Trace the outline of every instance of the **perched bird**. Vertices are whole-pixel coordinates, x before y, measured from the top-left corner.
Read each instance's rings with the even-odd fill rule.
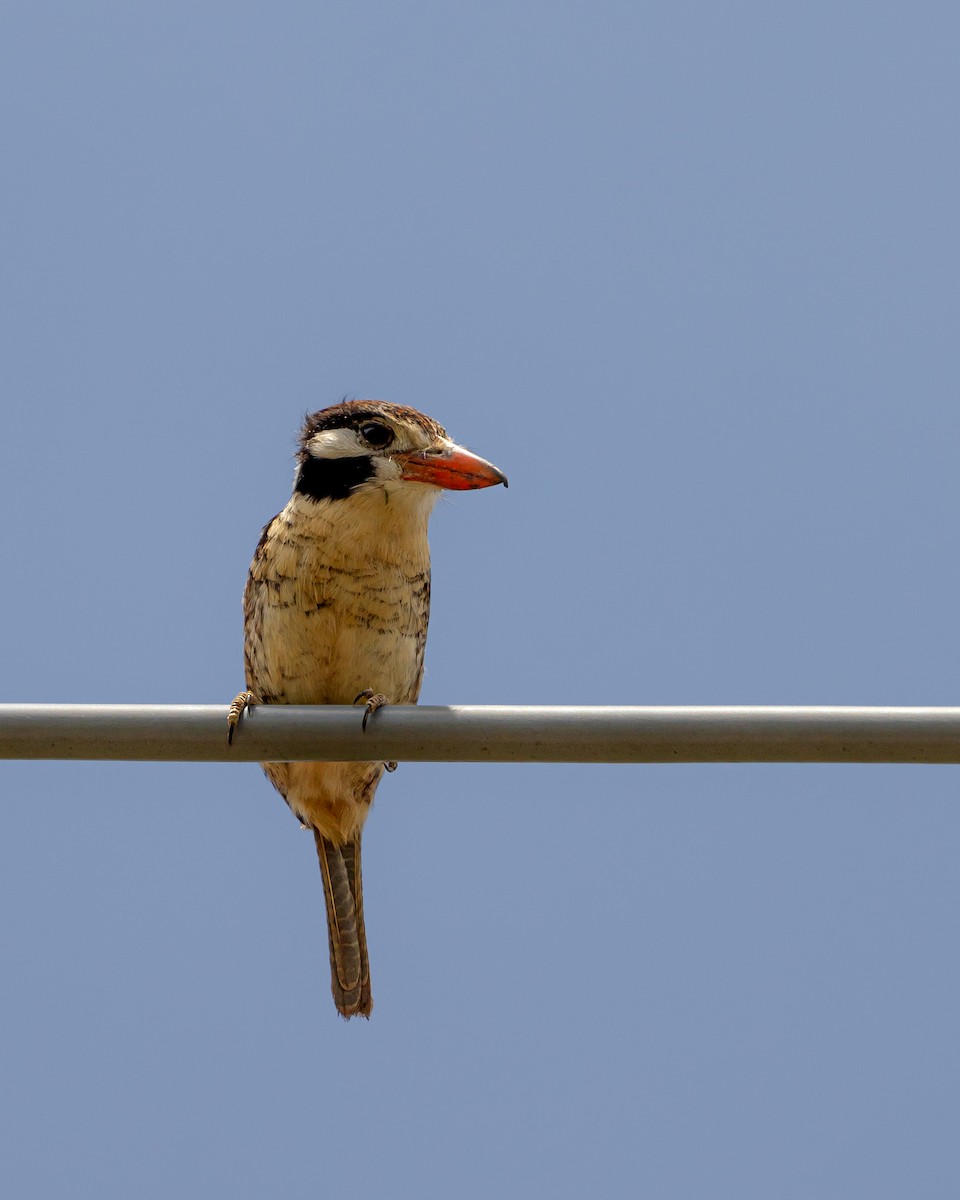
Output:
[[[437,422],[409,407],[377,401],[344,402],[307,416],[301,433],[293,493],[285,508],[264,528],[251,565],[244,594],[246,690],[230,706],[228,735],[231,740],[244,708],[252,704],[350,704],[366,700],[362,724],[384,703],[416,703],[421,686],[430,597],[428,518],[441,489],[466,490],[508,483],[499,469],[452,442]],[[384,770],[396,765],[379,762],[290,762],[262,764],[264,771],[302,824],[313,829],[326,902],[333,997],[342,1016],[369,1015],[373,1006],[363,912],[360,852],[362,829]]]

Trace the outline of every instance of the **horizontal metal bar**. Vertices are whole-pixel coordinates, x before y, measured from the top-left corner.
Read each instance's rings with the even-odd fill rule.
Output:
[[[227,745],[226,705],[7,705],[0,705],[0,758],[183,761],[359,761],[584,762],[785,762],[960,763],[960,707],[565,707],[489,706],[440,707],[388,706],[375,713],[362,733],[360,708],[333,706],[260,705],[245,713],[232,746]]]

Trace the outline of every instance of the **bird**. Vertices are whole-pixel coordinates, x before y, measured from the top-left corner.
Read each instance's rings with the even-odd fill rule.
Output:
[[[348,400],[307,415],[300,433],[292,495],[287,505],[264,528],[252,560],[243,594],[245,689],[229,706],[228,741],[232,742],[245,710],[257,704],[346,705],[364,702],[362,729],[384,703],[415,704],[421,689],[430,602],[429,516],[442,490],[471,490],[509,483],[501,470],[452,441],[439,423],[414,408],[378,400]],[[279,762],[260,764],[301,825],[313,830],[325,898],[333,999],[343,1018],[370,1016],[373,1005],[363,907],[361,864],[361,835],[382,775],[396,763],[370,762]]]

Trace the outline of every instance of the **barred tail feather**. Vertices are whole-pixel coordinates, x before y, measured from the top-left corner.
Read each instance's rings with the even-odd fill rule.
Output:
[[[323,882],[328,924],[332,991],[337,1010],[346,1018],[357,1015],[368,1017],[372,1010],[369,963],[363,917],[360,833],[351,841],[338,846],[314,829],[315,839]]]

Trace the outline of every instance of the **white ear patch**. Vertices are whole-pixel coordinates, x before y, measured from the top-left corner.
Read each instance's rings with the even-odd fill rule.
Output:
[[[307,451],[315,458],[333,458],[369,456],[370,449],[362,443],[357,432],[349,427],[322,431],[312,437],[306,444]]]

